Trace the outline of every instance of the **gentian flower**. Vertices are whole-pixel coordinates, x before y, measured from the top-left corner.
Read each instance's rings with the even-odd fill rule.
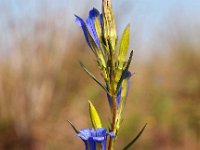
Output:
[[[92,50],[100,49],[100,39],[102,32],[102,16],[96,8],[94,8],[89,11],[89,15],[85,21],[81,18],[80,17],[75,15],[76,19],[76,23],[80,26],[81,26],[86,40],[89,46]]]
[[[82,28],[87,43],[95,55],[97,59],[98,66],[100,69],[101,73],[104,78],[104,79],[108,81],[109,79],[108,80],[109,75],[107,71],[107,58],[111,56],[108,56],[109,53],[104,51],[109,51],[105,46],[103,38],[103,15],[99,13],[99,11],[95,8],[94,8],[89,11],[89,14],[85,21],[81,18],[80,17],[75,15],[76,19],[76,23]]]
[[[96,147],[98,143],[100,143],[102,147],[102,150],[106,150],[106,140],[108,135],[112,138],[114,138],[114,136],[113,132],[107,132],[105,128],[97,128],[96,130],[92,129],[91,129],[85,128],[87,129],[83,129],[78,132],[77,135],[78,136],[84,141],[86,150],[96,150]]]

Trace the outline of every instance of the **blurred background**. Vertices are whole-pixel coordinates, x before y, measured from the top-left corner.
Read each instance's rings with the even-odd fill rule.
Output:
[[[82,31],[74,22],[74,13],[84,18],[87,16],[88,10],[94,6],[101,10],[101,0],[60,0],[56,1],[38,0],[0,0],[0,150],[30,150],[83,149],[83,143],[74,133],[66,120],[70,120],[78,129],[92,127],[89,118],[87,99],[91,100],[100,112],[105,127],[107,128],[110,114],[105,94],[84,72],[77,61],[81,61],[100,79],[94,56],[85,41]],[[126,23],[131,23],[131,41],[130,50],[135,49],[131,71],[136,73],[131,80],[131,86],[125,112],[121,131],[116,146],[119,150],[131,140],[147,121],[148,125],[140,140],[136,144],[134,148],[144,150],[200,150],[200,8],[200,1],[196,0],[185,1],[179,0],[170,0],[166,1],[158,0],[112,0],[117,23],[117,30],[120,38]]]

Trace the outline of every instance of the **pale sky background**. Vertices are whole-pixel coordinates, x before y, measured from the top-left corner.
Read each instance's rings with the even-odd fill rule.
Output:
[[[138,51],[140,55],[150,55],[149,49],[154,49],[161,52],[160,46],[167,46],[164,39],[168,37],[173,39],[176,35],[176,28],[180,30],[184,29],[186,34],[194,43],[199,42],[200,36],[200,0],[113,0],[113,6],[116,18],[118,32],[120,36],[123,30],[123,29],[127,23],[131,23],[132,34],[131,37],[131,45],[130,47]],[[41,17],[54,15],[59,17],[56,23],[61,26],[66,26],[66,32],[69,36],[67,37],[70,38],[74,32],[80,32],[80,36],[84,37],[80,29],[74,24],[74,13],[84,18],[87,14],[86,11],[93,7],[101,9],[101,0],[55,0],[57,1],[49,0],[0,0],[0,51],[9,52],[13,47],[12,33],[9,28],[12,28],[12,24],[15,24],[15,28],[17,28],[19,35],[23,33],[31,31],[33,27],[34,21]]]

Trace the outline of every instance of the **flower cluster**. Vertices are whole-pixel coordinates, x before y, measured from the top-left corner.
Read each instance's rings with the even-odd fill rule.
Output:
[[[91,9],[87,18],[83,19],[75,14],[76,19],[76,23],[82,28],[86,41],[88,45],[94,54],[96,58],[97,64],[100,72],[105,82],[106,83],[102,83],[80,62],[81,66],[92,79],[105,90],[108,100],[109,105],[112,113],[112,121],[109,130],[109,134],[101,124],[101,120],[97,111],[93,104],[89,100],[90,115],[91,121],[94,129],[85,129],[77,131],[77,135],[85,142],[86,149],[95,150],[98,144],[96,143],[101,143],[102,149],[106,149],[106,143],[107,135],[110,135],[108,149],[114,149],[114,143],[120,129],[122,117],[123,110],[125,105],[128,94],[130,83],[130,78],[132,74],[129,70],[133,54],[132,50],[127,60],[129,44],[130,34],[130,25],[128,24],[125,28],[119,43],[118,44],[117,37],[116,27],[114,15],[112,8],[111,0],[102,0],[102,14],[95,8]]]

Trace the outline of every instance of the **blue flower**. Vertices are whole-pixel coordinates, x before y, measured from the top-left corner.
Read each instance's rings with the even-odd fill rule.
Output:
[[[95,25],[95,19],[98,18],[98,20],[100,23],[102,29],[102,14],[100,14],[98,10],[95,8],[94,8],[89,11],[89,15],[86,19],[85,21],[81,18],[80,17],[75,15],[76,19],[76,23],[81,27],[82,27],[83,32],[86,40],[90,48],[94,50],[95,48],[100,49],[100,42],[97,32]]]
[[[131,72],[127,71],[124,76],[123,80],[128,79],[127,92],[126,95],[128,95],[128,93],[130,85],[130,79],[129,79],[132,75]],[[121,98],[122,86],[120,86],[119,91],[118,89],[116,101],[117,107],[120,105]],[[112,108],[112,104],[110,95],[107,93],[107,96],[110,107]]]
[[[83,129],[78,132],[77,135],[78,136],[84,141],[86,150],[96,150],[96,147],[98,143],[100,143],[102,147],[102,150],[106,150],[106,140],[108,135],[112,138],[114,138],[114,136],[113,132],[107,132],[105,128],[97,128],[96,130],[92,129],[91,129],[85,128],[87,129]]]

